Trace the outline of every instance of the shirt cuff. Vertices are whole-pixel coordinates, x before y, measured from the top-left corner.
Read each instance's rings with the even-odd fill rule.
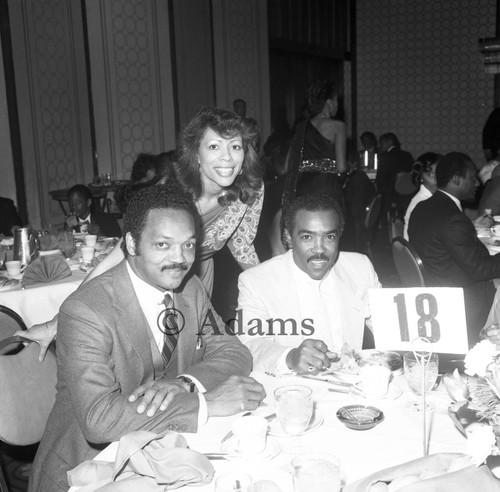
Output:
[[[199,403],[198,424],[198,428],[204,425],[205,425],[208,420],[208,409],[207,405],[206,400],[203,393],[199,392],[201,393],[198,393]]]
[[[285,350],[275,364],[275,365],[274,369],[275,375],[280,376],[290,374],[295,374],[295,372],[290,369],[287,365],[286,360],[287,356],[292,349],[293,351],[293,348],[288,348],[286,351]]]

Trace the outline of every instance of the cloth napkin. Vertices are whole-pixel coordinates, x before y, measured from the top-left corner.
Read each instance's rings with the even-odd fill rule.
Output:
[[[43,251],[48,251],[52,250],[60,248],[59,247],[59,242],[56,236],[47,234],[39,237],[40,246],[40,250]]]
[[[66,262],[59,256],[44,256],[38,258],[28,265],[24,273],[22,281],[23,287],[40,283],[44,283],[65,278],[72,275],[71,271]]]
[[[382,492],[389,491],[412,492],[469,492],[474,489],[483,492],[497,492],[500,488],[500,482],[485,465],[478,467],[471,465],[470,459],[466,455],[457,453],[439,453],[421,458],[396,466],[379,471],[344,488],[344,492]]]
[[[86,461],[67,473],[69,485],[83,487],[79,492],[160,492],[178,488],[190,484],[205,484],[210,482],[214,474],[214,468],[208,459],[198,452],[188,449],[187,444],[183,436],[174,432],[168,431],[163,437],[149,431],[136,431],[123,436],[120,440],[116,458],[114,463],[105,463],[94,460]]]

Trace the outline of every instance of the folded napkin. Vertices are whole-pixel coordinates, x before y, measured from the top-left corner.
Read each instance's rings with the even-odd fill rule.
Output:
[[[43,251],[49,251],[60,248],[59,247],[59,242],[56,236],[47,234],[39,237],[40,246],[40,250]]]
[[[38,258],[29,264],[24,273],[22,281],[23,287],[40,283],[44,283],[65,278],[72,275],[71,271],[64,259],[59,256],[44,256]]]
[[[187,448],[187,444],[184,437],[174,432],[168,431],[163,437],[148,431],[136,431],[123,436],[120,440],[116,458],[114,463],[106,463],[93,460],[84,462],[72,470],[68,472],[68,481],[70,486],[81,486],[80,492],[133,492],[137,491],[146,492],[157,492],[174,489],[190,484],[205,484],[211,482],[214,472],[214,468],[208,459],[203,455]]]
[[[347,485],[342,491],[347,492],[391,492],[395,491],[406,492],[469,492],[474,489],[483,492],[497,492],[500,488],[500,482],[485,465],[478,467],[471,465],[470,458],[463,454],[455,453],[439,453],[421,458],[377,472],[352,484]]]

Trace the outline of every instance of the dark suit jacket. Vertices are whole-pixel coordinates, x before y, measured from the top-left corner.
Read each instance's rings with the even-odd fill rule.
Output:
[[[191,276],[179,292],[174,293],[175,307],[185,316],[185,325],[179,336],[178,344],[163,376],[163,361],[145,317],[140,307],[124,261],[116,267],[83,285],[63,303],[59,313],[57,346],[58,376],[56,401],[34,462],[29,490],[44,492],[66,491],[68,487],[66,472],[85,460],[91,459],[110,443],[133,431],[146,430],[162,433],[168,430],[196,432],[199,404],[198,394],[183,393],[176,396],[165,411],[150,417],[136,412],[137,403],[129,403],[126,398],[134,389],[148,381],[163,377],[171,379],[182,373],[193,375],[209,390],[233,374],[248,375],[251,369],[251,355],[236,337],[225,335],[222,322],[216,313],[205,322],[207,312],[213,308],[198,277]],[[215,319],[222,335],[215,335],[211,327]],[[203,343],[197,348],[199,330],[203,330]]]
[[[411,214],[409,225],[409,239],[424,263],[426,285],[433,286],[463,287],[469,340],[469,344],[474,344],[477,340],[478,334],[485,322],[492,303],[495,291],[492,279],[500,277],[500,254],[491,256],[486,248],[478,239],[472,222],[456,205],[451,198],[439,190],[430,198],[419,203]]]
[[[20,219],[16,208],[13,201],[4,197],[0,197],[0,234],[4,234],[6,236],[12,236],[11,228],[15,225],[21,226],[22,224]]]

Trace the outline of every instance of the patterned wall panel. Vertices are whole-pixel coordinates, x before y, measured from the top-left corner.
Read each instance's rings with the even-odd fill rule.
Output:
[[[81,24],[79,4],[65,0],[48,0],[41,2],[34,0],[25,0],[10,6],[12,16],[11,21],[16,28],[12,30],[14,47],[15,56],[18,103],[23,140],[22,144],[29,219],[32,224],[38,227],[61,220],[59,205],[48,196],[48,190],[64,188],[85,180],[91,173],[90,145],[86,83],[81,83],[81,68],[84,61],[81,32],[75,31],[75,22]]]
[[[267,40],[267,7],[264,0],[253,1],[241,0],[213,0],[214,47],[216,74],[216,84],[217,104],[232,110],[232,101],[237,98],[243,98],[247,104],[247,116],[253,117],[258,121],[263,141],[270,132],[268,47]]]
[[[168,150],[175,142],[171,90],[171,79],[164,80],[164,62],[170,66],[170,54],[168,42],[168,15],[163,8],[167,2],[157,2],[150,0],[99,0],[99,23],[89,23],[89,32],[102,37],[102,41],[91,46],[92,72],[98,155],[100,173],[111,172],[114,178],[128,178],[133,163],[139,153],[156,153]],[[89,14],[94,21],[96,12],[91,8]]]
[[[493,106],[493,76],[484,73],[478,50],[478,38],[495,36],[496,0],[461,0],[445,1],[425,0],[413,1],[387,0],[357,0],[358,87],[358,133],[371,129],[378,136],[382,133],[391,131],[397,134],[403,146],[416,157],[426,151],[446,152],[456,150],[468,153],[478,165],[483,163],[481,136],[482,127]]]

